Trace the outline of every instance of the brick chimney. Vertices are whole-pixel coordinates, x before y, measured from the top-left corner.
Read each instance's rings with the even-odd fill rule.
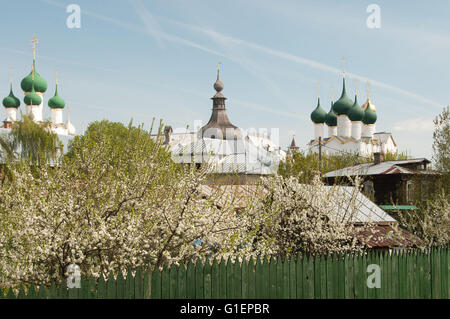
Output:
[[[381,152],[376,152],[378,153],[374,153],[374,163],[375,165],[384,162],[384,154]]]
[[[171,126],[166,126],[164,130],[164,140],[163,144],[166,145],[170,143],[170,139],[173,132],[173,130]]]

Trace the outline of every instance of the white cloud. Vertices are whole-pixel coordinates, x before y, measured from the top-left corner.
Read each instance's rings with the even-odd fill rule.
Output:
[[[393,127],[394,131],[415,132],[432,132],[434,129],[434,125],[433,121],[429,119],[419,118],[412,118],[402,121],[396,122]]]

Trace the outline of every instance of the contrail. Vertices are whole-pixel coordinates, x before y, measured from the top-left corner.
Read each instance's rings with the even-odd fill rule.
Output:
[[[341,70],[337,68],[329,66],[319,62],[281,51],[232,37],[219,33],[213,30],[199,27],[164,18],[167,21],[206,35],[215,40],[224,43],[231,43],[240,45],[274,56],[300,64],[324,71],[340,74]],[[441,104],[417,94],[370,78],[352,73],[347,73],[348,76],[352,77],[356,77],[364,81],[369,81],[374,85],[387,90],[395,92],[416,100],[441,108],[444,106]]]
[[[224,43],[231,43],[247,47],[263,53],[278,57],[298,64],[306,65],[312,68],[336,74],[340,74],[342,70],[316,61],[292,54],[240,39],[222,34],[213,30],[183,23],[163,17],[157,17],[157,19],[163,20],[206,35],[215,40]],[[239,63],[238,59],[231,56],[227,56],[220,52],[211,49],[180,37],[169,34],[160,30],[147,27],[154,25],[146,19],[150,16],[139,14],[141,18],[145,18],[147,28],[142,28],[138,26],[134,25],[93,12],[82,10],[83,14],[111,23],[132,31],[149,34],[150,36],[191,47],[222,57],[228,58],[231,60]],[[351,73],[346,74],[351,77],[357,77],[361,80],[366,81],[370,81],[373,85],[389,91],[397,93],[407,97],[433,106],[442,109],[443,105],[420,95],[397,87],[389,84],[372,79],[368,77]],[[49,0],[41,0],[42,2],[63,8],[66,6],[56,1]],[[154,21],[156,18],[150,15]]]

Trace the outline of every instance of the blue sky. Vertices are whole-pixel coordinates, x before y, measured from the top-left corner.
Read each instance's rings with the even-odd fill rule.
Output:
[[[202,120],[204,124],[209,120],[212,104],[211,100],[218,62],[223,62],[221,74],[230,118],[233,124],[245,128],[279,128],[282,149],[288,145],[295,131],[298,145],[305,149],[314,132],[309,116],[317,102],[317,82],[321,81],[321,99],[323,107],[328,111],[330,106],[330,86],[334,86],[334,97],[340,96],[342,84],[342,56],[346,56],[346,65],[348,93],[353,96],[356,85],[360,103],[366,99],[365,78],[371,81],[371,100],[377,107],[378,116],[377,131],[392,132],[400,149],[416,157],[431,157],[433,118],[449,103],[450,63],[450,2],[433,0],[433,5],[426,1],[366,1],[210,0],[168,0],[164,1],[116,0],[101,1],[23,0],[4,2],[0,27],[0,94],[5,97],[9,91],[9,66],[13,67],[15,95],[23,99],[19,81],[30,72],[32,60],[31,37],[35,34],[39,40],[37,55],[37,71],[47,80],[49,87],[45,98],[46,102],[54,94],[55,69],[59,69],[59,93],[71,108],[71,119],[80,134],[92,121],[105,119],[127,123],[132,119],[149,127],[153,116],[176,128],[193,126],[195,120]],[[81,8],[81,29],[69,29],[66,25],[66,6],[76,2]],[[372,2],[381,7],[381,29],[370,29],[366,27],[367,7]],[[45,117],[51,114],[46,106]]]

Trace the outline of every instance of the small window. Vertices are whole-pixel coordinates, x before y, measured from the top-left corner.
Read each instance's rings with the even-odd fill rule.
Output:
[[[414,197],[414,189],[412,181],[408,181],[407,184],[407,197],[406,199],[408,203],[411,203],[413,201]]]
[[[374,186],[373,181],[369,180],[365,182],[364,181],[363,187],[363,191],[366,196],[372,199],[374,198]]]

